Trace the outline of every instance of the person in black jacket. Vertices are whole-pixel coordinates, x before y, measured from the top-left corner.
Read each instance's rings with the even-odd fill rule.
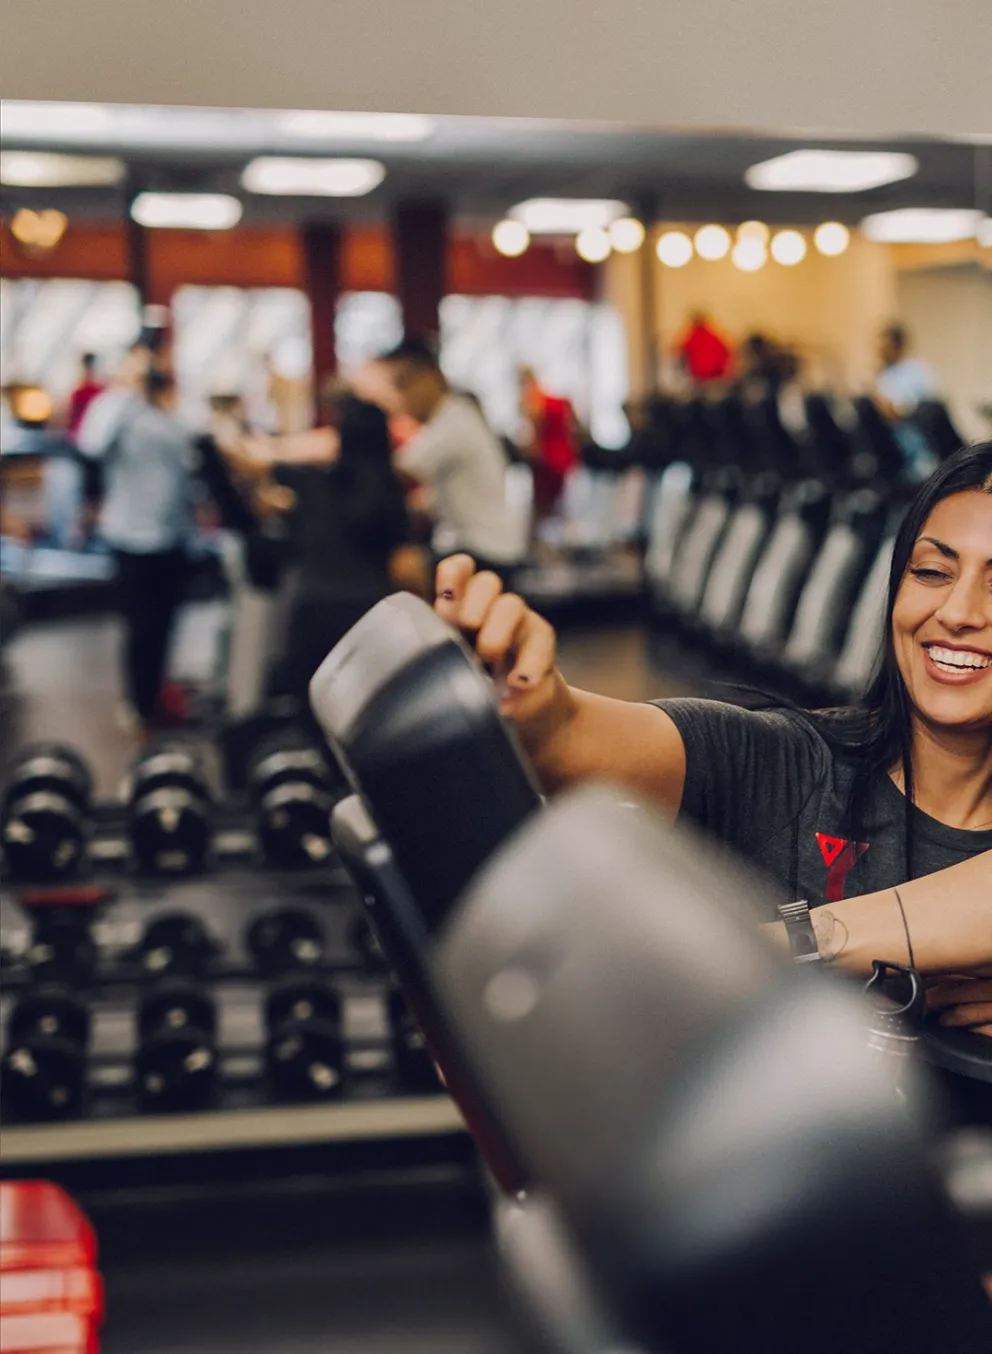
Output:
[[[404,490],[391,465],[391,447],[385,415],[378,407],[347,393],[336,398],[333,414],[338,436],[336,455],[319,465],[275,461],[263,494],[286,513],[289,551],[297,572],[297,584],[289,622],[285,655],[274,671],[269,694],[290,695],[305,700],[309,680],[332,647],[369,607],[393,590],[389,564],[395,550],[409,538]]]

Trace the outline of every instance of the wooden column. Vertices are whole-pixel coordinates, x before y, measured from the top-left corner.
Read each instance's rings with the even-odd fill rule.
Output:
[[[646,200],[638,204],[637,216],[645,228],[645,241],[638,252],[640,304],[643,337],[644,373],[644,387],[646,396],[657,394],[659,382],[659,371],[658,318],[656,300],[656,279],[658,271],[653,230],[654,223],[657,219],[657,204],[652,200]]]
[[[335,223],[314,223],[302,227],[300,234],[303,258],[305,283],[311,309],[314,395],[318,402],[327,382],[337,371],[335,332],[336,309],[340,291],[341,237],[340,227]]]
[[[400,302],[405,336],[436,344],[440,333],[439,307],[447,286],[446,267],[448,224],[448,209],[442,202],[412,202],[398,203],[393,222],[393,232],[397,294]]]

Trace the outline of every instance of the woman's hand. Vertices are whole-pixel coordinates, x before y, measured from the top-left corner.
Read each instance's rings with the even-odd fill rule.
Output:
[[[944,1027],[969,1029],[992,1038],[992,973],[983,972],[967,976],[949,975],[938,979],[927,988],[926,999],[928,1011],[939,1012],[938,1021]]]
[[[501,712],[514,722],[527,749],[537,760],[573,717],[575,710],[572,694],[556,667],[556,635],[550,624],[530,609],[520,596],[505,593],[500,578],[492,572],[476,572],[474,561],[463,553],[443,560],[437,568],[435,611],[467,637],[498,686]]]

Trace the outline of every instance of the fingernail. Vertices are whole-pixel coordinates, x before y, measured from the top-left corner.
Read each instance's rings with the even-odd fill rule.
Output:
[[[451,589],[445,589],[440,594],[440,596],[443,600],[450,601],[454,600],[454,591]]]
[[[525,673],[515,674],[514,681],[520,685],[525,685],[529,683],[529,676]]]

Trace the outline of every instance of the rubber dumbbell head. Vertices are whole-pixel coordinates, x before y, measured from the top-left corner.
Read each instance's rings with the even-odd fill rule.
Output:
[[[330,830],[330,814],[334,804],[333,780],[324,756],[316,747],[308,745],[283,745],[277,735],[265,741],[253,763],[250,780],[257,813],[259,839],[267,860],[280,868],[299,869],[324,864],[333,852]]]
[[[397,1076],[402,1085],[408,1089],[423,1092],[440,1091],[442,1087],[429,1047],[417,1021],[407,1004],[402,992],[397,987],[390,990],[387,1000],[387,1007],[391,1033],[394,1064]]]
[[[61,1118],[78,1112],[84,1099],[86,1051],[90,1030],[89,1014],[84,1004],[72,993],[54,988],[40,988],[20,998],[11,1012],[7,1033],[7,1048],[2,1061],[3,1102],[18,1116],[31,1119]]]
[[[200,758],[186,747],[167,748],[150,753],[139,761],[133,771],[130,799],[131,809],[131,841],[137,863],[143,873],[158,875],[182,875],[200,871],[206,862],[211,836],[209,785]]]
[[[269,976],[300,970],[312,969],[322,962],[325,951],[325,940],[323,930],[316,917],[310,912],[300,908],[285,908],[263,913],[250,924],[246,936],[246,947],[260,969]]]
[[[138,1017],[140,1040],[136,1061],[136,1077],[141,1098],[148,1108],[163,1110],[193,1109],[206,1104],[212,1093],[216,1077],[217,1054],[215,1045],[216,1013],[214,1003],[206,992],[193,984],[176,980],[156,988],[142,999]]]
[[[352,948],[358,951],[364,963],[369,969],[380,972],[388,968],[388,961],[383,950],[373,924],[364,911],[355,916],[349,926],[349,941]]]
[[[218,951],[217,944],[201,919],[194,914],[176,911],[159,915],[148,924],[138,946],[137,959],[144,972],[157,977],[172,974],[199,975]]]
[[[332,1021],[318,1019],[300,1020],[291,1019],[271,1032],[266,1051],[268,1072],[271,1082],[282,1094],[295,1098],[328,1098],[339,1094],[342,1086],[345,1050],[340,1025]]]
[[[329,982],[318,975],[302,973],[289,975],[276,981],[270,986],[265,999],[265,1019],[267,1030],[272,1031],[290,1021],[304,1022],[316,1019],[334,1024],[341,1024],[342,1004],[340,994]]]
[[[90,932],[90,909],[66,907],[38,907],[33,909],[33,934],[26,956],[34,981],[62,983],[74,986],[84,986],[91,977],[98,958],[98,950]]]
[[[3,843],[8,872],[16,879],[46,881],[64,879],[76,873],[84,859],[89,832],[89,819],[92,782],[88,769],[73,749],[58,744],[40,743],[24,749],[15,762],[3,800]]]

